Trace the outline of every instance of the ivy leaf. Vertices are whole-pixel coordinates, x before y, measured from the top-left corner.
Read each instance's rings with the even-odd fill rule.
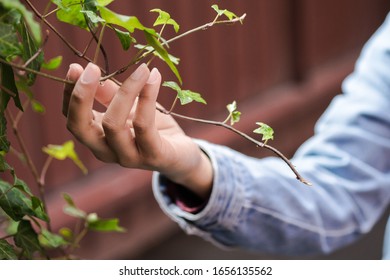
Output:
[[[9,0],[1,0],[0,6],[1,5],[2,6],[8,11],[12,12],[17,11],[18,15],[20,15],[24,20],[34,40],[37,44],[40,44],[42,40],[41,35],[41,31],[40,24],[37,22],[35,20],[32,12],[27,9],[24,5],[19,2],[21,1]],[[14,15],[12,24],[19,24],[21,23],[17,21],[21,19],[20,18],[19,16],[15,16]]]
[[[78,156],[74,149],[74,142],[70,140],[61,145],[48,145],[47,147],[43,147],[43,152],[56,159],[60,160],[64,160],[68,158],[72,160],[82,171],[85,175],[88,172],[87,169],[81,161]]]
[[[45,211],[43,202],[37,197],[36,196],[32,196],[31,198],[32,208],[34,211],[34,216],[36,216],[42,220],[47,221],[49,221],[49,217]]]
[[[180,27],[178,23],[173,19],[171,18],[170,14],[160,9],[152,9],[151,12],[155,12],[159,13],[159,15],[153,25],[153,26],[164,25],[172,25],[176,33],[178,32]]]
[[[20,100],[18,90],[15,82],[14,73],[12,67],[6,64],[2,63],[0,63],[0,76],[1,80],[0,82],[2,87],[0,91],[0,114],[3,114],[5,109],[6,109],[9,101],[11,97],[11,93],[13,94],[12,98],[16,107],[17,107],[22,111],[23,111],[23,107]]]
[[[226,9],[222,10],[223,9],[219,9],[218,5],[212,5],[211,7],[217,12],[218,16],[220,16],[224,15],[230,20],[237,18],[239,17],[232,12]]]
[[[0,238],[0,260],[17,260],[17,256],[14,249],[12,245],[7,242],[6,240],[1,240]]]
[[[100,15],[108,24],[111,24],[119,26],[125,29],[131,33],[132,33],[137,29],[142,31],[146,31],[150,34],[156,35],[156,33],[154,29],[148,28],[141,24],[137,17],[133,16],[122,15],[114,12],[107,8],[103,7],[99,7]]]
[[[19,43],[19,39],[16,32],[14,25],[13,25],[6,23],[0,22],[0,56],[5,58],[10,57],[16,55],[20,55],[21,51]]]
[[[22,57],[24,61],[28,61],[35,55],[36,55],[40,47],[39,48],[38,42],[35,41],[30,33],[29,29],[23,20],[17,27],[19,34],[21,35],[23,48]],[[43,60],[43,54],[42,52],[28,64],[28,67],[36,71],[39,71]],[[31,86],[34,84],[36,78],[36,74],[28,72],[27,75],[27,84]]]
[[[81,10],[81,12],[85,14],[89,21],[93,23],[93,24],[104,23],[105,23],[105,20],[103,19],[93,11],[89,10]]]
[[[64,227],[59,230],[59,234],[66,240],[69,241],[73,240],[74,236],[73,231],[71,229]]]
[[[0,171],[4,171],[6,170],[8,165],[6,164],[4,156],[9,151],[10,143],[7,138],[6,128],[7,124],[6,119],[4,115],[5,114],[0,111]],[[0,98],[0,102],[2,101]]]
[[[200,103],[207,104],[205,100],[203,99],[199,93],[194,92],[190,90],[182,90],[179,85],[176,82],[170,81],[163,83],[163,86],[168,87],[176,91],[177,93],[177,98],[179,98],[181,105],[185,105],[190,103],[193,101],[199,102]]]
[[[233,101],[233,102],[229,104],[226,106],[229,113],[228,120],[230,117],[230,124],[233,125],[238,122],[239,122],[241,116],[241,112],[237,111],[237,105],[236,101]]]
[[[55,70],[59,68],[61,66],[63,58],[62,56],[58,56],[56,57],[55,57],[46,62],[43,62],[41,67],[47,70]]]
[[[56,13],[58,20],[59,20],[66,23],[77,26],[84,29],[87,29],[87,23],[85,19],[84,14],[80,11],[82,11],[82,3],[80,0],[79,2],[74,0],[51,0],[53,3],[57,5],[59,9]]]
[[[153,47],[149,46],[141,45],[143,44],[138,44],[134,46],[134,47],[138,49],[145,49],[147,51],[154,51]],[[174,56],[170,54],[167,55],[169,55],[169,59],[176,65],[178,65],[180,61],[180,58]],[[153,53],[153,54],[160,58],[160,59],[165,60],[156,52]]]
[[[18,81],[16,83],[19,92],[24,92],[29,99],[33,110],[34,111],[38,113],[43,113],[45,112],[45,108],[40,102],[35,99],[33,93],[27,83],[27,79],[26,79],[23,77],[19,77]]]
[[[67,204],[64,208],[64,212],[70,216],[77,218],[84,219],[86,219],[87,215],[84,211],[78,208],[73,201],[69,194],[64,193],[63,196]]]
[[[11,172],[14,178],[14,182],[13,184],[14,188],[16,188],[25,193],[31,196],[33,196],[31,191],[25,182],[16,176],[14,170],[11,171]]]
[[[42,229],[41,233],[38,237],[38,239],[41,245],[50,248],[58,248],[64,245],[67,245],[68,243],[61,235],[55,234],[45,229]]]
[[[96,213],[92,213],[88,215],[87,220],[87,225],[88,229],[96,231],[113,232],[123,232],[126,230],[125,229],[119,226],[119,220],[115,218],[113,219],[102,219],[98,217]]]
[[[155,51],[159,54],[169,67],[171,70],[175,75],[181,84],[182,84],[182,79],[180,75],[178,70],[175,65],[171,60],[168,52],[167,51],[156,38],[156,37],[151,34],[147,32],[144,32],[148,44],[153,47]]]
[[[256,122],[257,125],[259,125],[259,128],[255,129],[253,132],[257,134],[262,134],[262,141],[265,141],[264,144],[269,140],[273,140],[274,138],[273,136],[274,132],[272,128],[266,124],[261,122]]]
[[[115,0],[97,0],[96,2],[97,6],[104,7],[108,5],[114,1]]]
[[[18,247],[23,249],[26,254],[27,257],[31,259],[32,255],[37,251],[41,252],[42,251],[42,247],[40,245],[37,234],[32,227],[30,222],[25,220],[22,220],[19,224],[17,232],[14,238],[15,243]]]
[[[11,168],[8,164],[5,159],[5,152],[0,150],[0,172],[3,172],[7,170],[10,170]],[[0,136],[0,140],[1,142],[1,138]]]
[[[34,197],[30,199],[18,187],[14,187],[7,182],[3,181],[0,181],[0,206],[3,210],[9,217],[15,221],[19,221],[23,219],[27,215],[36,217],[44,221],[48,221],[48,216],[43,210],[43,205],[38,198]]]
[[[136,42],[136,40],[131,36],[129,32],[125,31],[122,31],[116,28],[114,28],[114,30],[116,34],[119,39],[122,46],[123,50],[127,51],[130,48],[131,44]]]

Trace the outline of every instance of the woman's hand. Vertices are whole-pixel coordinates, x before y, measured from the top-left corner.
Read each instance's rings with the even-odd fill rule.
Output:
[[[72,64],[67,75],[68,80],[75,81],[75,86],[66,85],[64,91],[63,112],[67,119],[67,128],[80,142],[87,146],[98,159],[104,162],[115,162],[125,167],[159,171],[173,181],[186,187],[201,197],[206,199],[210,192],[213,177],[211,163],[207,157],[192,140],[185,134],[172,117],[156,110],[156,101],[161,82],[161,75],[155,67],[151,72],[145,64],[140,65],[123,83],[120,87],[108,79],[102,85],[99,81],[101,75],[99,67],[91,63],[84,70],[79,64]],[[92,108],[95,100],[105,106],[105,112],[98,112]]]

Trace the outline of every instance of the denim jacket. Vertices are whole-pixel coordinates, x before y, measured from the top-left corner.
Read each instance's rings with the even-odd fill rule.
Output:
[[[355,70],[342,84],[343,93],[335,98],[316,125],[314,135],[301,146],[291,160],[301,174],[314,185],[309,187],[299,182],[288,167],[281,159],[274,157],[259,159],[249,157],[227,147],[196,140],[203,151],[210,157],[214,170],[214,177],[212,193],[206,205],[198,213],[191,213],[174,203],[167,193],[167,181],[161,174],[155,173],[153,180],[153,190],[156,198],[164,212],[181,226],[187,233],[198,235],[217,244],[228,247],[238,247],[267,253],[300,256],[326,254],[353,242],[371,229],[390,204],[390,15],[385,22],[366,44],[356,64]],[[386,233],[383,258],[390,258],[390,219]]]

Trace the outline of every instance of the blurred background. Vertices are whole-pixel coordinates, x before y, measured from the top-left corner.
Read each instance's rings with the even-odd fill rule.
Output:
[[[314,124],[334,96],[340,93],[342,80],[353,70],[354,64],[364,43],[383,21],[390,7],[389,0],[280,0],[210,1],[116,0],[110,7],[119,13],[137,16],[144,25],[152,26],[157,14],[148,12],[155,7],[165,10],[180,24],[180,33],[214,20],[215,13],[210,7],[213,3],[232,11],[238,15],[247,14],[244,24],[222,25],[192,34],[170,45],[170,52],[181,59],[179,69],[184,81],[183,87],[201,93],[209,105],[191,104],[176,110],[190,116],[222,121],[226,116],[226,105],[235,99],[243,115],[237,128],[251,135],[257,121],[263,121],[274,128],[276,140],[271,143],[288,156],[292,156],[297,147],[313,134]],[[97,212],[102,218],[118,217],[122,226],[126,228],[126,233],[90,233],[77,253],[82,259],[277,259],[286,257],[221,250],[197,237],[185,235],[177,226],[164,215],[156,203],[151,190],[151,173],[139,170],[128,170],[112,164],[104,164],[96,160],[89,151],[77,143],[75,148],[90,171],[86,177],[70,161],[54,162],[50,168],[47,180],[49,210],[55,228],[72,227],[75,221],[61,212],[64,204],[61,193],[70,193],[79,207],[88,212]],[[55,82],[39,79],[35,87],[36,97],[47,107],[44,116],[27,111],[20,124],[27,143],[40,169],[46,158],[41,151],[41,147],[50,144],[60,144],[74,137],[66,130],[65,120],[61,112],[62,100],[62,85]],[[249,155],[257,157],[273,156],[269,152],[258,149],[230,132],[220,128],[178,120],[190,136],[229,146]],[[382,219],[373,231],[358,242],[331,255],[317,258],[342,259],[380,259],[384,224]],[[70,51],[51,32],[46,49],[46,57],[52,57],[62,54],[64,58],[63,66],[53,74],[65,77],[68,64],[74,62],[85,64]],[[134,53],[124,53],[116,38],[107,37],[104,43],[112,70],[117,69],[126,64]],[[86,33],[73,27],[56,23],[57,28],[78,48],[83,49],[86,43]],[[169,107],[175,95],[164,87],[160,93],[159,102]],[[174,79],[167,66],[154,59],[153,66],[158,66],[165,80]],[[15,161],[21,177],[33,185],[33,181],[28,170]],[[42,12],[46,1],[32,1]],[[164,35],[167,39],[173,37],[175,33],[167,31]],[[117,78],[122,81],[129,72]]]

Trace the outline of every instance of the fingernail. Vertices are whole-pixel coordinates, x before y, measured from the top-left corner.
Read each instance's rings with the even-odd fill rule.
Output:
[[[147,67],[145,63],[142,64],[132,73],[130,77],[131,77],[131,79],[136,81],[137,80],[141,79],[146,73]]]
[[[92,83],[95,79],[96,81],[96,71],[94,70],[95,66],[94,64],[90,63],[89,63],[81,75],[80,80],[82,83],[87,84]]]
[[[149,84],[153,84],[158,80],[159,76],[159,72],[157,68],[153,68],[148,79],[146,83]]]
[[[68,81],[71,75],[71,73],[75,67],[75,64],[70,64],[69,67],[68,71],[66,75],[66,78]]]

